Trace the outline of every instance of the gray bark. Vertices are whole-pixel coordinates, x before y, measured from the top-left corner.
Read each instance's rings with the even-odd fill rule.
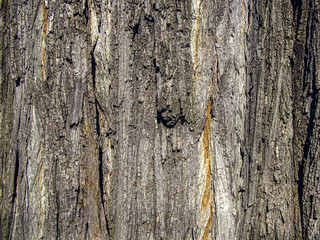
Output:
[[[201,0],[130,0],[51,0],[0,0],[1,10],[0,58],[1,62],[0,101],[0,239],[320,239],[320,155],[320,111],[319,100],[320,78],[320,4],[318,0],[265,1],[251,0],[215,1]]]

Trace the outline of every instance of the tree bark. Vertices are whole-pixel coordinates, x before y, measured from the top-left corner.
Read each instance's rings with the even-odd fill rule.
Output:
[[[235,0],[231,1],[215,0],[143,0],[51,0],[0,0],[1,10],[0,71],[0,174],[0,239],[310,239],[320,239],[320,111],[319,100],[320,78],[320,3],[316,0],[285,0],[281,1]]]

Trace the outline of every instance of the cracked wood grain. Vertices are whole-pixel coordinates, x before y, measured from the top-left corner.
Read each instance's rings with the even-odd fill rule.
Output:
[[[0,239],[318,239],[320,234],[319,155],[319,61],[319,2],[314,0],[295,0],[273,1],[243,0],[224,1],[190,0],[183,1],[163,0],[126,1],[122,0],[90,0],[76,1],[54,0],[14,1],[2,0],[0,4],[0,161]]]

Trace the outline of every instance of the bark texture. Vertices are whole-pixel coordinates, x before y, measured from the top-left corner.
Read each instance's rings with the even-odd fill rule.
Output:
[[[320,239],[320,111],[319,100],[320,78],[320,4],[318,0],[285,0],[281,1],[239,0],[50,0],[0,0],[1,10],[0,71],[0,239],[293,239]]]

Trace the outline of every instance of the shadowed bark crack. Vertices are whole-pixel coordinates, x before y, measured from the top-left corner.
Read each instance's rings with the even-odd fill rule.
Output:
[[[12,1],[2,0],[0,12],[0,159],[0,239],[54,238],[59,239],[202,239],[314,239],[319,238],[319,135],[319,2],[314,0],[261,1],[257,0],[211,1],[86,0],[82,1]]]

